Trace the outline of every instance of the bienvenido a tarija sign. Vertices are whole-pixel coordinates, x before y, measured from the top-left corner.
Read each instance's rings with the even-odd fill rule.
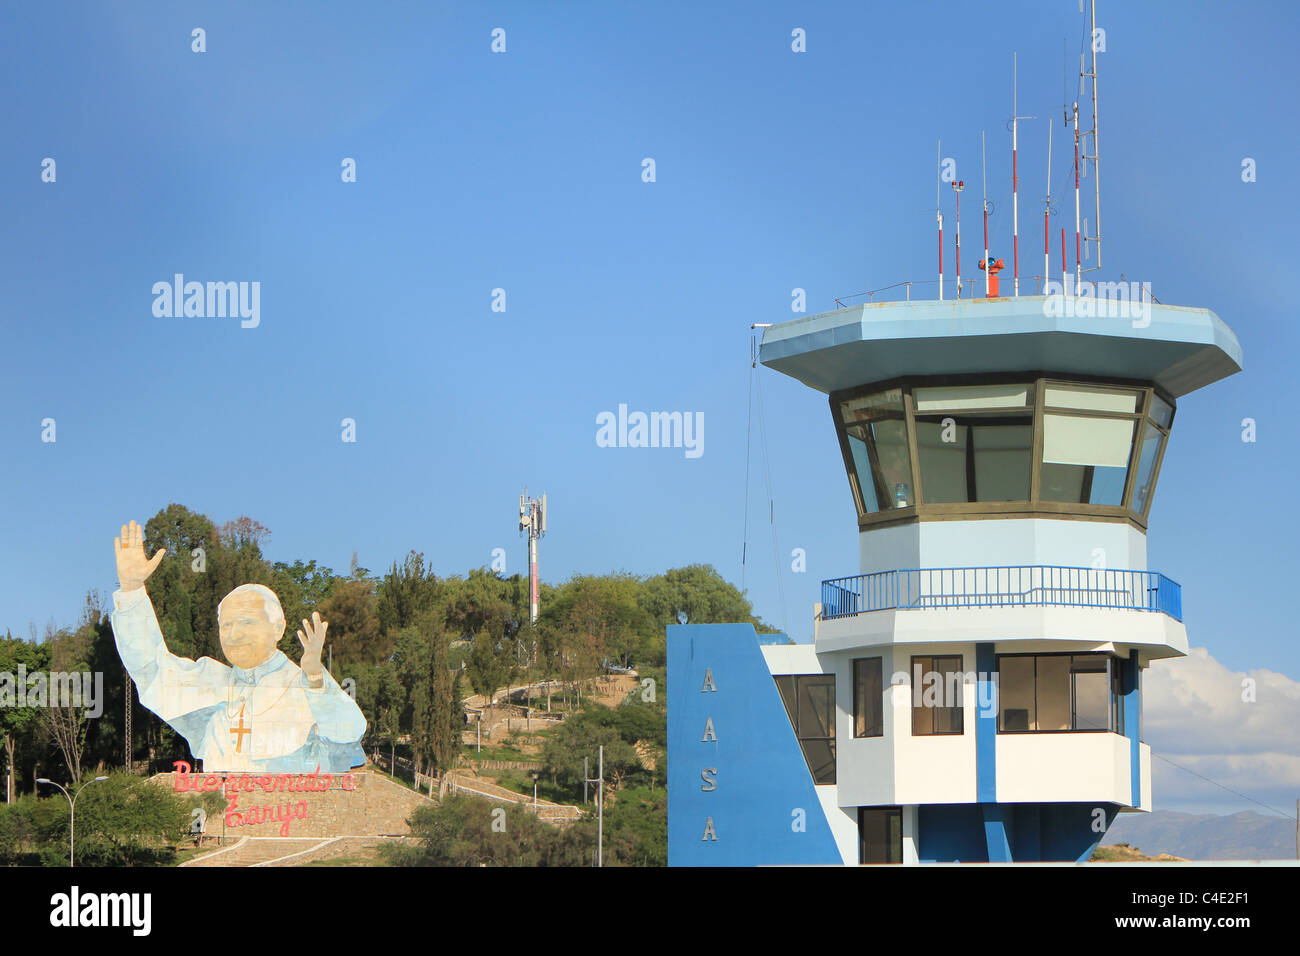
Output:
[[[230,828],[280,821],[279,835],[287,838],[292,820],[307,819],[310,807],[305,799],[289,799],[271,804],[259,803],[263,798],[259,794],[302,794],[329,791],[334,781],[334,774],[314,772],[303,774],[239,774],[193,773],[191,765],[185,761],[174,761],[173,789],[178,793],[222,792],[228,802],[225,812],[225,825]],[[342,791],[352,792],[356,790],[356,776],[350,772],[337,776]],[[244,794],[251,794],[250,802],[241,808],[239,802]]]

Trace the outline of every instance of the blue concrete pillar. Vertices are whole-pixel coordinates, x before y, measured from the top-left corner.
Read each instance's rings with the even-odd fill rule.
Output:
[[[1125,735],[1129,738],[1131,771],[1131,806],[1138,807],[1141,802],[1141,763],[1140,740],[1141,712],[1140,685],[1140,669],[1136,651],[1128,658],[1119,662],[1121,669],[1121,693]]]
[[[993,643],[978,643],[975,647],[975,659],[977,675],[975,728],[977,755],[977,782],[976,798],[979,803],[997,803],[996,768],[997,712],[994,677],[996,662]]]
[[[1008,819],[1012,810],[1008,806],[994,803],[983,803],[981,807],[989,862],[1010,862],[1012,858],[1008,833]]]

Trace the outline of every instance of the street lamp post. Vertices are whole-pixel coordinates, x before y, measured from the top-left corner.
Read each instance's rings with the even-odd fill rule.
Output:
[[[46,784],[55,786],[69,799],[70,807],[70,868],[75,866],[75,801],[84,789],[92,783],[105,781],[109,778],[105,776],[99,776],[84,784],[77,791],[75,795],[69,794],[67,790],[62,786],[47,778],[37,778],[37,784]]]
[[[529,772],[533,782],[533,804],[534,814],[536,817],[538,810],[538,782],[540,775],[539,771],[533,770]]]

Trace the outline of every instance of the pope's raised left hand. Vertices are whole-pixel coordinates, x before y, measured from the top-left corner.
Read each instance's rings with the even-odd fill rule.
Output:
[[[313,612],[311,621],[303,619],[302,628],[298,630],[297,635],[303,647],[303,653],[300,666],[311,682],[315,683],[321,680],[323,670],[321,660],[328,624],[322,620],[319,612]]]

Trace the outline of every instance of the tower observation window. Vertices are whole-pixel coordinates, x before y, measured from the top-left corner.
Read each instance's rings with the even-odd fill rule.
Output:
[[[1133,442],[1134,420],[1126,418],[1082,417],[1045,413],[1041,493],[1043,500],[1117,506],[1122,504]]]
[[[893,389],[872,395],[842,402],[841,412],[862,512],[870,514],[913,505],[912,476],[902,389]]]
[[[914,390],[918,454],[922,493],[926,504],[1017,501],[1029,500],[1032,468],[1033,417],[1030,409],[1032,386],[1025,384],[1001,384],[997,385],[921,387]]]
[[[832,394],[831,403],[861,524],[931,516],[945,519],[969,514],[1072,513],[1108,519],[1129,516],[1146,523],[1174,415],[1174,405],[1150,385],[1077,383],[1040,378],[1030,381],[933,384],[930,378],[886,388],[866,386]]]

